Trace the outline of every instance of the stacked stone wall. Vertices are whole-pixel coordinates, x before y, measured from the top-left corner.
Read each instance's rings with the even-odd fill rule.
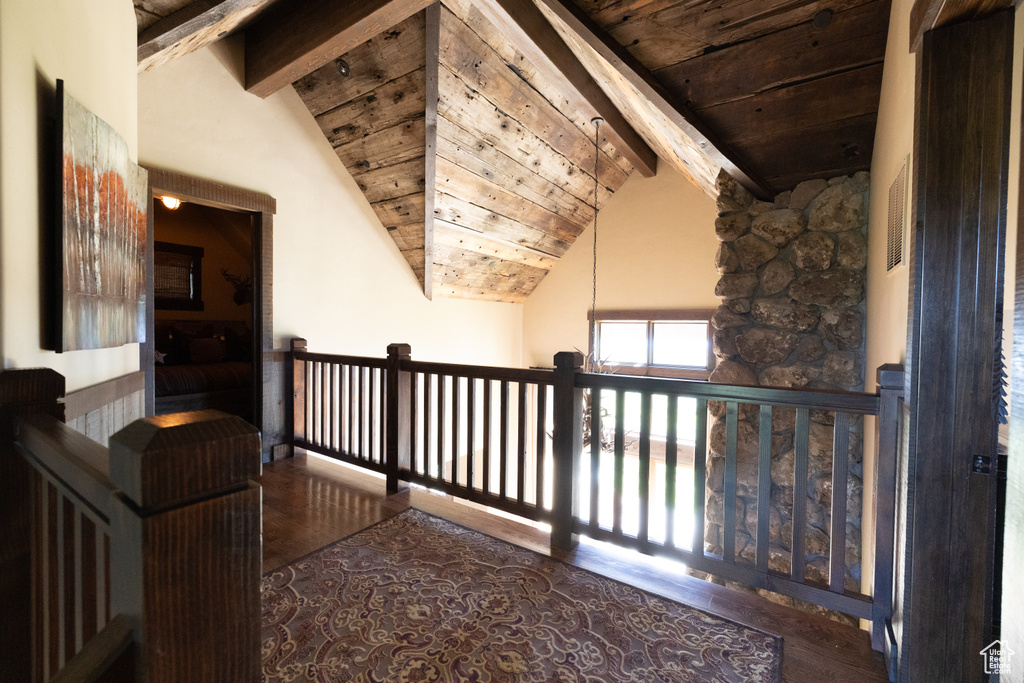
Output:
[[[721,276],[714,293],[723,301],[712,319],[714,352],[719,361],[710,381],[730,384],[863,391],[864,382],[864,342],[866,239],[869,176],[866,172],[825,180],[807,181],[767,202],[757,200],[724,172],[719,179],[718,217],[715,228],[720,243],[715,262]],[[830,540],[831,474],[834,415],[824,411],[811,411],[805,542],[808,581],[827,583]],[[778,408],[773,411],[770,524],[770,569],[789,573],[792,538],[792,520],[795,410]],[[756,551],[759,413],[757,406],[740,404],[737,457],[736,561],[753,565]],[[712,404],[708,462],[706,546],[710,552],[722,553],[723,487],[726,436],[724,404]],[[862,471],[862,421],[858,418],[852,423],[847,515],[846,588],[860,590]],[[781,602],[794,603],[780,596],[768,596]]]

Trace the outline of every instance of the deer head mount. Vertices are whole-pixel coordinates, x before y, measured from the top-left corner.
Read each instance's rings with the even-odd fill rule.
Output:
[[[232,297],[234,302],[239,306],[252,302],[253,296],[253,276],[249,275],[243,278],[238,276],[232,275],[226,268],[222,268],[221,273],[225,280],[235,288],[235,292]]]

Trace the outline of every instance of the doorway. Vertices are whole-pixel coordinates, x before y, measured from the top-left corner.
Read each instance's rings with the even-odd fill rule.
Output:
[[[254,423],[253,371],[254,345],[253,286],[252,213],[232,211],[168,197],[154,202],[153,233],[155,411],[155,415],[215,408]]]
[[[247,348],[251,359],[245,362],[251,365],[251,380],[247,388],[234,387],[215,399],[229,401],[200,406],[212,397],[192,397],[192,404],[181,404],[185,409],[231,407],[231,403],[248,410],[249,421],[260,430],[263,460],[268,461],[274,448],[285,441],[282,385],[284,355],[273,352],[272,275],[272,230],[276,201],[268,195],[156,168],[149,168],[149,210],[147,291],[150,301],[156,301],[154,258],[159,235],[154,220],[172,210],[155,206],[166,197],[182,202],[178,209],[215,225],[223,223],[223,249],[239,254],[248,236],[248,273],[239,259],[215,268],[204,268],[194,260],[206,258],[206,253],[181,248],[201,245],[164,242],[163,263],[176,263],[178,275],[185,273],[188,287],[178,290],[178,309],[147,307],[147,341],[140,345],[140,367],[146,372],[146,415],[157,414],[156,371],[158,352],[162,354],[165,366],[168,354],[177,353],[176,361],[188,360],[188,365],[211,364],[245,357]],[[207,293],[214,284],[230,301],[221,298],[210,319],[203,322],[197,309],[200,299],[205,310]],[[179,321],[177,338],[171,326],[161,323],[162,336],[158,334],[157,319]],[[202,273],[202,283],[188,277],[188,273]],[[161,283],[161,295],[168,294],[168,283]],[[196,356],[205,363],[191,363]],[[226,325],[209,324],[218,320]],[[236,294],[242,305],[234,302]],[[238,313],[235,306],[248,314]]]

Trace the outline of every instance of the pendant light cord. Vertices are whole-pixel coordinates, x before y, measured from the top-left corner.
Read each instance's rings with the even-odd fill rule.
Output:
[[[590,345],[586,369],[592,372],[598,363],[595,357],[595,348],[598,329],[596,315],[597,275],[597,238],[599,175],[599,127],[603,120],[599,117],[591,120],[595,127],[594,199],[593,206],[594,213],[593,236],[593,256],[591,324]]]

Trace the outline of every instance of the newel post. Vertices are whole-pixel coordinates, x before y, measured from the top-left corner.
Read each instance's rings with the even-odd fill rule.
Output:
[[[134,422],[110,438],[110,480],[121,491],[110,520],[112,613],[125,615],[131,625],[138,651],[136,679],[148,683],[209,680],[255,682],[261,680],[260,627],[261,531],[261,488],[252,481],[261,473],[260,433],[240,418],[212,410],[152,417]]]
[[[582,390],[576,386],[576,375],[583,366],[584,356],[578,352],[560,352],[555,355],[553,421],[553,499],[551,543],[553,547],[568,550],[576,545],[578,537],[574,530],[574,523],[578,508],[577,479],[583,436],[583,401]]]
[[[295,443],[306,441],[306,362],[298,358],[297,354],[307,352],[307,340],[302,338],[292,338],[290,346],[292,358],[292,416],[293,422],[291,448],[291,456],[295,455]]]
[[[411,346],[407,344],[390,344],[387,348],[386,389],[386,489],[389,494],[398,492],[400,488],[399,471],[410,467],[411,401],[411,373],[402,369],[402,363],[411,359]]]
[[[875,461],[874,486],[875,516],[874,578],[872,608],[872,646],[876,650],[885,652],[888,624],[892,614],[894,575],[894,554],[896,483],[897,466],[900,443],[900,426],[903,418],[901,409],[904,387],[904,366],[899,364],[886,364],[877,368],[877,379],[880,404],[876,430],[878,446]]]

